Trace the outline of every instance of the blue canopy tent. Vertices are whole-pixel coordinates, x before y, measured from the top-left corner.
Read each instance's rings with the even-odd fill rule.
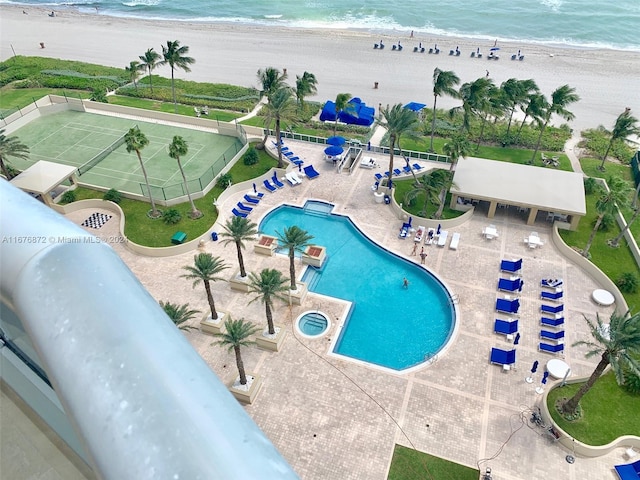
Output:
[[[415,102],[411,102],[407,104],[403,106],[403,108],[416,112],[420,111],[426,107],[426,104],[419,103]]]
[[[347,105],[346,108],[338,113],[338,120],[347,124],[353,124],[363,126],[370,126],[373,124],[375,115],[375,109],[367,106],[360,98],[355,97],[350,100]],[[336,121],[336,112],[335,103],[327,100],[320,115],[320,121]]]

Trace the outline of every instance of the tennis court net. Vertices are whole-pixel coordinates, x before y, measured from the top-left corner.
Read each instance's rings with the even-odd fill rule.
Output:
[[[127,135],[123,135],[120,137],[110,145],[89,160],[78,168],[78,175],[82,175],[95,166],[103,160],[110,154],[115,150],[125,143],[125,136]]]

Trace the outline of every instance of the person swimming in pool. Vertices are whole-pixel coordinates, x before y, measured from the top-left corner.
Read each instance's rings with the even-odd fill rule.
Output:
[[[408,289],[409,285],[409,282],[406,277],[404,278],[403,279],[403,288]]]

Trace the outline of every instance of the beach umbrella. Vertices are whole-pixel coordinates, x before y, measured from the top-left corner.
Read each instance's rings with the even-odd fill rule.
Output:
[[[438,224],[437,230],[436,234],[439,235],[441,231],[441,224]]]
[[[545,371],[543,377],[541,381],[542,384],[546,384],[548,379],[549,373],[548,371]]]
[[[538,360],[534,361],[530,371],[532,373],[524,380],[528,383],[532,383],[533,381],[532,375],[536,372],[539,364]]]
[[[328,138],[327,137],[326,143],[330,145],[337,146],[341,146],[345,144],[346,143],[346,139],[344,137],[340,136],[332,136]]]
[[[517,333],[515,338],[514,341],[514,345],[518,345],[519,344],[520,336],[521,338],[520,333]]]
[[[254,193],[257,193],[257,188],[256,183],[253,183],[253,187]]]
[[[302,163],[300,163],[302,162],[298,163],[298,168],[300,173],[302,170]]]
[[[544,390],[543,384],[544,386],[547,382],[547,380],[549,373],[548,371],[545,371],[543,377],[541,381],[541,385],[536,388],[536,390],[535,390],[537,394],[541,394],[545,391]]]
[[[500,50],[500,47],[493,47],[489,49],[491,50],[489,51],[496,51]]]
[[[342,154],[344,150],[340,147],[338,146],[328,146],[324,151],[325,155],[336,156]]]

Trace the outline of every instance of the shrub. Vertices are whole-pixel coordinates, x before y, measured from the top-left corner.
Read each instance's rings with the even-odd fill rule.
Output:
[[[61,202],[64,204],[72,203],[72,202],[76,201],[76,195],[75,191],[71,190],[66,190],[62,196]]]
[[[108,100],[106,96],[106,89],[95,89],[91,95],[90,100],[103,103],[108,103]]]
[[[112,188],[105,193],[103,197],[104,200],[113,202],[117,204],[119,204],[122,199],[122,194],[118,191],[117,190]]]
[[[633,273],[629,272],[625,272],[615,282],[618,287],[622,293],[632,294],[637,292],[640,283],[637,277]]]
[[[225,189],[232,184],[232,175],[229,173],[225,173],[219,177],[216,183],[216,186]]]
[[[603,217],[599,227],[599,231],[601,231],[606,232],[611,230],[616,224],[614,216],[608,213]],[[592,223],[592,227],[595,227],[595,225],[597,221],[597,217],[593,219]]]
[[[623,375],[624,380],[623,387],[628,393],[635,395],[640,395],[640,377],[628,368],[624,368]]]
[[[600,187],[600,185],[595,178],[591,177],[587,177],[584,181],[585,194],[590,195],[596,192]]]
[[[250,146],[243,158],[243,161],[245,165],[252,165],[257,164],[259,160],[258,153],[255,148],[254,146]]]
[[[173,225],[178,223],[181,221],[182,217],[179,211],[175,208],[171,208],[164,211],[162,215],[162,218],[165,223],[169,225]]]

